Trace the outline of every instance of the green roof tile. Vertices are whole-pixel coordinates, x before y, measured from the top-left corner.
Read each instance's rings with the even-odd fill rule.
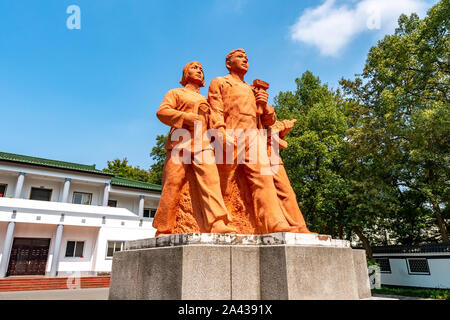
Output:
[[[55,168],[78,171],[103,175],[112,176],[112,174],[106,173],[100,170],[96,170],[95,165],[85,165],[67,162],[60,161],[41,158],[27,156],[2,152],[0,152],[0,160],[9,161],[14,162],[41,166]]]
[[[162,187],[159,185],[144,182],[133,180],[128,179],[120,177],[112,177],[111,180],[111,184],[113,185],[125,187],[136,188],[155,191],[161,191]]]
[[[86,165],[41,158],[27,156],[3,152],[0,152],[0,160],[33,165],[77,171],[82,172],[104,175],[111,177],[111,184],[118,186],[148,190],[155,191],[161,191],[162,187],[159,185],[128,179],[120,177],[115,177],[113,174],[104,172],[95,168],[95,165]]]

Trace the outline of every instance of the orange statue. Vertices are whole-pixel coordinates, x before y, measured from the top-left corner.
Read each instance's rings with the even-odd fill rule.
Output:
[[[274,124],[277,119],[273,108],[267,105],[268,95],[264,90],[254,93],[251,86],[244,81],[244,77],[248,70],[248,57],[243,49],[237,49],[228,54],[226,60],[226,66],[229,71],[228,75],[213,79],[210,85],[208,99],[213,111],[219,117],[214,127],[230,130],[257,130]],[[254,214],[259,224],[258,226],[261,233],[285,232],[292,232],[296,228],[290,226],[284,215],[277,197],[277,193],[272,176],[262,174],[265,168],[270,170],[270,163],[265,164],[259,160],[251,164],[247,155],[250,145],[257,142],[258,136],[254,136],[245,147],[245,162],[238,164],[235,156],[232,164],[224,164],[218,165],[221,178],[221,185],[223,196],[228,198],[231,191],[232,179],[235,175],[236,170],[240,169],[240,173],[245,181],[245,187],[250,195]]]
[[[215,163],[211,164],[193,161],[196,155],[212,151],[210,143],[203,141],[199,150],[191,149],[181,151],[188,152],[188,162],[176,162],[172,156],[172,151],[183,143],[188,146],[193,146],[193,138],[181,142],[172,137],[176,129],[184,129],[192,135],[195,123],[200,123],[202,135],[214,122],[214,118],[211,113],[210,107],[206,98],[200,94],[200,87],[204,87],[204,73],[201,64],[197,62],[191,62],[184,67],[182,78],[180,82],[184,88],[173,89],[167,93],[156,114],[159,120],[171,127],[166,147],[167,155],[163,172],[162,191],[160,203],[154,219],[153,225],[157,230],[157,236],[176,233],[177,212],[183,185],[189,180],[191,192],[196,192],[197,202],[197,209],[202,213],[203,223],[199,223],[202,232],[211,233],[236,233],[236,230],[228,225],[231,219],[223,200],[220,187],[219,174]]]
[[[279,154],[275,154],[277,161],[272,162],[273,172],[274,174],[273,179],[279,200],[285,216],[290,225],[296,227],[294,232],[301,233],[313,233],[308,230],[302,213],[298,205],[296,195],[291,185],[282,160]],[[279,135],[279,147],[283,149],[287,148],[288,143],[284,140],[287,134],[293,127],[297,119],[290,120],[278,121],[273,125],[269,127],[269,130],[276,130]],[[271,153],[270,141],[268,144],[269,153]]]
[[[202,67],[199,62],[191,62],[184,67],[181,82],[182,88],[172,90],[167,93],[157,113],[158,119],[171,127],[166,147],[167,155],[163,173],[163,188],[160,202],[153,225],[157,230],[157,236],[185,233],[224,233],[257,234],[281,232],[311,233],[307,227],[280,157],[271,144],[271,132],[278,132],[278,144],[280,148],[287,148],[285,137],[294,125],[295,120],[276,121],[276,116],[273,108],[267,104],[269,83],[256,79],[251,86],[244,81],[244,77],[248,70],[248,59],[244,49],[237,49],[227,54],[226,63],[229,74],[215,79],[211,82],[208,99],[200,94],[200,87],[204,87],[204,75]],[[259,157],[250,156],[256,144]],[[265,136],[259,129],[268,129],[269,135]],[[261,142],[267,138],[268,144],[261,147]],[[244,143],[238,143],[244,131]],[[204,162],[205,158],[211,159],[211,153],[213,162]],[[233,147],[230,153],[229,146]]]

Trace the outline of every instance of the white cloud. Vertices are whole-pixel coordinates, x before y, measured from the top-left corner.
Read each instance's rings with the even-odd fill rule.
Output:
[[[325,2],[317,7],[306,9],[298,19],[297,23],[291,27],[291,38],[295,41],[302,42],[317,47],[322,55],[329,56],[336,56],[357,36],[366,31],[388,33],[393,31],[397,25],[398,17],[403,13],[408,15],[415,12],[422,16],[428,6],[425,0],[366,0],[352,1],[354,5],[344,4],[337,4],[335,0],[325,0]]]

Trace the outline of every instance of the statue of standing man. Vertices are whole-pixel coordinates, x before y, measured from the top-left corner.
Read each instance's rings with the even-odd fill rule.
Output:
[[[215,127],[236,131],[254,130],[255,134],[259,134],[259,130],[272,125],[276,122],[276,116],[273,108],[267,105],[268,96],[267,92],[261,91],[255,95],[251,86],[244,81],[244,77],[249,67],[247,55],[243,49],[237,49],[229,53],[226,58],[226,66],[229,71],[228,75],[213,79],[210,85],[208,99],[213,111],[219,117]],[[254,212],[260,223],[261,233],[288,232],[294,231],[285,218],[278,199],[272,176],[262,173],[270,171],[270,164],[263,163],[258,158],[255,164],[247,157],[248,150],[252,142],[245,146],[245,163],[240,163],[235,157],[233,163],[218,165],[221,176],[221,188],[225,198],[231,191],[232,178],[237,169],[241,169],[246,185],[247,192],[250,192]]]

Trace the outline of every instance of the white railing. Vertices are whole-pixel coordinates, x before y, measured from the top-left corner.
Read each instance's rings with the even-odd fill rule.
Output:
[[[0,211],[7,212],[12,212],[15,210],[18,212],[27,212],[31,213],[36,212],[43,213],[89,215],[127,217],[137,217],[137,215],[128,209],[124,208],[117,208],[102,206],[84,205],[68,203],[54,202],[32,200],[22,199],[8,198],[0,197]]]

